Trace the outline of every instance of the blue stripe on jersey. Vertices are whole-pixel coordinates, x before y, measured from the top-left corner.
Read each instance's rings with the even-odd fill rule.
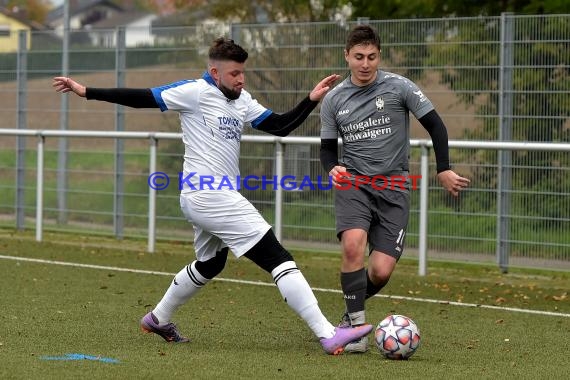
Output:
[[[182,80],[175,82],[165,85],[157,87],[151,88],[151,91],[155,99],[155,100],[159,106],[161,111],[165,111],[169,109],[168,108],[162,98],[161,94],[163,91],[183,85],[187,83],[193,82],[196,80]]]
[[[258,125],[266,119],[269,115],[273,113],[273,111],[269,109],[266,110],[266,111],[262,113],[259,117],[252,121],[251,124],[254,129],[257,129]]]
[[[203,74],[202,79],[203,79],[208,83],[217,87],[217,85],[214,80],[209,73],[210,72],[205,71]]]

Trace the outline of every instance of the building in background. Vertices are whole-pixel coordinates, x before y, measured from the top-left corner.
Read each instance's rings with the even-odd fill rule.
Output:
[[[111,1],[103,0],[70,0],[70,9],[69,20],[71,29],[88,29],[93,24],[112,17],[125,11],[125,9]],[[59,35],[63,35],[64,17],[64,5],[60,5],[47,14],[46,24],[51,28]]]
[[[151,34],[151,24],[158,16],[152,13],[136,9],[131,1],[118,3],[106,0],[70,0],[69,20],[70,28],[75,31],[71,42],[88,44],[92,46],[109,47],[115,46],[116,32],[116,27],[123,27],[127,28],[126,43],[127,47],[133,47],[153,44],[154,40]],[[62,4],[54,9],[48,14],[46,22],[48,26],[54,30],[55,34],[61,37],[63,33],[64,17],[64,5]]]
[[[11,9],[0,7],[0,53],[15,52],[18,50],[18,31],[22,30],[31,31],[43,30],[47,28],[44,25],[28,20],[23,12],[16,7]],[[29,49],[32,43],[28,37],[27,46]]]

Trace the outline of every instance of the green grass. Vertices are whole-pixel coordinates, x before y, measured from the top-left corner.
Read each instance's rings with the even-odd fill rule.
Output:
[[[46,233],[44,243],[35,242],[32,234],[0,229],[0,255],[106,266],[102,269],[74,267],[34,262],[0,259],[0,279],[3,322],[0,331],[0,379],[149,379],[153,378],[306,379],[342,378],[349,379],[389,378],[405,379],[497,379],[566,378],[568,354],[570,347],[570,273],[515,269],[504,275],[495,267],[431,262],[427,277],[417,276],[417,261],[402,259],[383,294],[404,298],[375,297],[367,302],[368,321],[375,324],[390,312],[411,316],[421,328],[422,346],[410,360],[402,362],[383,359],[374,348],[362,355],[326,356],[304,323],[282,301],[275,287],[214,280],[176,314],[176,320],[181,330],[193,340],[190,344],[167,344],[156,336],[140,333],[138,325],[139,318],[159,300],[174,274],[194,258],[191,246],[175,242],[158,242],[156,254],[145,253],[146,242],[134,240],[118,241],[101,237]],[[332,290],[315,292],[324,313],[334,323],[340,317],[343,307],[338,281],[339,255],[324,253],[292,252],[312,287]],[[269,276],[248,261],[231,258],[220,278],[271,283]],[[43,356],[62,356],[69,352],[118,359],[118,365],[89,360],[55,361],[42,360]],[[164,275],[116,271],[113,267],[165,272]],[[529,314],[517,309],[553,312],[557,315]],[[485,305],[481,307],[464,307],[456,303]]]

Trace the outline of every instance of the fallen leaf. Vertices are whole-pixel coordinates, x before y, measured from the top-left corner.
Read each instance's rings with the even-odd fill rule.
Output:
[[[505,301],[506,303],[506,299],[502,297],[499,297],[495,299],[495,303],[500,304],[504,303]]]
[[[560,296],[552,296],[553,300],[558,301],[562,301],[567,299],[568,297],[567,293],[566,292],[564,293]]]

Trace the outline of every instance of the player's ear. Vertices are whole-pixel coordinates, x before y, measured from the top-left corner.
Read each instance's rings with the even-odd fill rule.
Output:
[[[345,61],[348,62],[349,52],[348,50],[344,49],[344,53]]]
[[[211,77],[217,82],[219,81],[219,74],[218,70],[216,66],[212,64],[209,64],[208,67],[208,71]]]

